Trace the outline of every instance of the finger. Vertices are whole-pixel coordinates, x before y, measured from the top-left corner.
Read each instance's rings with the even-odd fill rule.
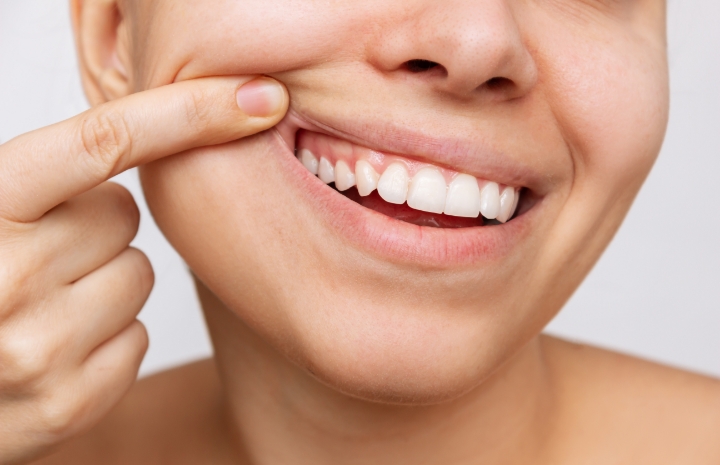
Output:
[[[237,77],[218,77],[186,81],[143,92],[101,105],[71,119],[21,136],[0,146],[0,217],[14,221],[31,222],[64,201],[86,191],[125,170],[167,156],[198,147],[223,143],[257,133],[275,125],[282,119],[289,101],[286,89],[271,78]]]
[[[150,294],[154,281],[152,268],[146,256],[137,249],[128,248],[115,259],[76,283],[64,288],[28,311],[13,315],[0,326],[0,391],[10,392],[14,389],[32,389],[34,385],[52,373],[65,371],[65,367],[81,365],[89,355],[133,322]]]
[[[131,194],[124,187],[109,181],[85,193],[66,201],[49,212],[36,223],[31,233],[24,235],[23,242],[33,249],[34,255],[43,258],[34,265],[38,267],[36,275],[42,273],[53,283],[64,285],[75,281],[103,265],[125,250],[136,235],[139,225],[139,211]]]
[[[119,332],[135,320],[150,294],[154,283],[154,276],[150,262],[142,252],[133,248],[128,248],[117,257],[102,267],[73,284],[68,297],[68,314],[63,319],[63,323],[66,327],[65,333],[74,335],[70,344],[73,348],[72,352],[79,358],[84,359],[89,353]]]
[[[139,368],[148,346],[147,332],[142,324],[136,320],[127,327],[92,353],[79,368],[74,377],[69,379],[57,392],[54,396],[48,396],[47,403],[42,410],[51,414],[47,418],[49,425],[44,430],[58,431],[61,439],[75,436],[93,426],[113,408],[131,388],[137,378]]]

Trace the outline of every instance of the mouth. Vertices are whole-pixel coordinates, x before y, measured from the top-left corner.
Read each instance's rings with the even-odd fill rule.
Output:
[[[438,162],[441,156],[378,149],[378,143],[362,143],[363,139],[315,122],[291,110],[287,117],[276,128],[279,140],[295,161],[288,166],[291,181],[317,210],[320,217],[337,230],[341,236],[368,251],[394,261],[441,267],[485,260],[502,259],[529,230],[543,195],[538,195],[530,187],[539,177],[534,173],[523,173],[523,167],[509,166],[502,157],[486,157],[481,161],[487,169],[477,168],[478,156],[457,157],[458,150],[443,152],[451,160],[461,160],[455,164]],[[394,148],[400,147],[404,138],[395,137]],[[469,160],[465,165],[473,165],[472,169],[462,170],[463,160]],[[516,181],[524,176],[528,181],[527,185]],[[417,138],[409,137],[410,145],[417,144]],[[487,171],[488,176],[478,175]]]
[[[297,133],[295,149],[296,156],[307,170],[332,188],[364,207],[398,220],[424,227],[456,228],[503,224],[509,221],[516,212],[522,188],[502,184],[429,163],[421,162],[399,155],[389,155],[330,136],[301,129]]]

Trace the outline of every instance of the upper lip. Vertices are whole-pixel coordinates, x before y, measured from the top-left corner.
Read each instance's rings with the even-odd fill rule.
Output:
[[[523,187],[542,195],[547,192],[547,177],[533,169],[504,154],[501,150],[494,149],[477,141],[435,136],[405,128],[383,121],[372,121],[361,117],[351,122],[301,113],[291,106],[286,117],[276,128],[291,151],[295,149],[295,137],[298,130],[303,129],[325,134],[386,154],[392,154],[444,167],[472,175],[478,178],[516,187]]]

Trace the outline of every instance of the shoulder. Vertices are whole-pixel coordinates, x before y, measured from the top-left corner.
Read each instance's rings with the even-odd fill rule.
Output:
[[[602,349],[543,336],[543,347],[561,402],[561,414],[566,421],[562,422],[584,432],[573,436],[590,450],[598,444],[604,444],[609,460],[614,461],[621,456],[633,458],[632,463],[675,464],[720,464],[720,443],[717,439],[720,428],[720,380]]]
[[[99,424],[86,434],[62,446],[52,455],[34,464],[39,465],[131,464],[138,465],[161,463],[185,464],[206,463],[213,450],[220,455],[211,463],[225,463],[222,444],[226,434],[221,421],[223,410],[221,388],[213,360],[206,360],[164,372],[138,381],[121,403]]]

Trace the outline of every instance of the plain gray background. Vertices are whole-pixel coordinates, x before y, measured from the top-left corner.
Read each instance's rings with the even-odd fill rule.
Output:
[[[585,283],[547,330],[553,334],[588,342],[720,377],[720,215],[714,199],[720,199],[720,27],[720,2],[716,0],[669,1],[669,47],[672,88],[671,122],[663,152],[620,232]],[[88,107],[80,87],[65,0],[0,0],[0,143],[22,133],[73,116]],[[188,273],[182,261],[163,238],[146,210],[134,171],[119,176],[117,180],[131,189],[143,212],[142,225],[135,244],[149,255],[158,277],[154,291],[141,317],[150,331],[151,346],[140,372],[145,375],[161,369],[211,355],[211,348]]]

